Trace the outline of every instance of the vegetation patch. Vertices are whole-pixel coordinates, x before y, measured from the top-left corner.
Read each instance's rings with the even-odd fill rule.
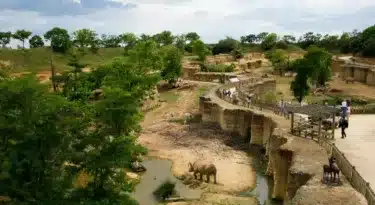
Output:
[[[205,64],[203,63],[199,66],[201,66],[201,71],[204,72],[233,72],[236,67],[236,65],[232,63],[233,64],[228,65],[222,64]]]
[[[175,183],[170,181],[171,180],[167,180],[161,184],[153,193],[155,197],[159,200],[164,200],[176,194],[175,185],[176,185]]]

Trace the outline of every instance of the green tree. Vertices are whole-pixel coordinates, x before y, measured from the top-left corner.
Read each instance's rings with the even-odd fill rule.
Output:
[[[31,48],[35,48],[42,47],[44,46],[44,42],[42,38],[38,35],[35,35],[31,37],[29,41],[30,47]]]
[[[340,50],[339,43],[339,36],[337,35],[330,35],[326,34],[320,41],[320,47],[324,48],[330,51],[338,51]]]
[[[186,36],[184,35],[180,35],[176,37],[176,44],[175,42],[176,47],[180,50],[180,52],[184,53],[184,52],[186,48]]]
[[[162,55],[160,51],[160,49],[158,45],[155,41],[151,40],[147,40],[143,41],[139,41],[134,47],[134,48],[129,51],[129,63],[130,63],[140,71],[149,72],[150,70],[153,71],[159,71],[163,68],[163,64]]]
[[[173,43],[175,39],[175,38],[170,31],[161,31],[163,32],[154,35],[153,37],[157,44],[158,42],[159,46],[163,46],[173,44]]]
[[[142,41],[151,40],[152,38],[152,36],[145,34],[141,34],[140,37],[141,42]]]
[[[265,57],[270,61],[275,71],[279,73],[280,75],[281,76],[285,70],[286,70],[288,57],[285,51],[281,49],[275,49],[277,50],[272,50],[265,53]]]
[[[221,40],[216,44],[214,46],[212,50],[212,53],[215,55],[222,53],[229,53],[234,50],[239,48],[239,42],[236,40],[230,37],[226,37],[225,39]]]
[[[71,146],[74,146],[74,140],[78,139],[87,129],[86,118],[82,111],[73,103],[69,103],[62,97],[48,91],[46,86],[39,84],[39,81],[32,75],[14,79],[8,79],[0,81],[0,90],[2,94],[0,101],[0,130],[1,134],[0,153],[0,195],[10,197],[12,204],[69,204],[66,195],[72,187],[72,180],[76,174],[69,171],[63,165],[70,160],[72,155]]]
[[[344,53],[348,53],[351,52],[350,45],[350,36],[348,32],[344,32],[340,37],[338,41],[338,43],[340,48],[340,52]]]
[[[267,37],[269,33],[267,32],[262,32],[258,34],[256,39],[258,39],[256,41],[261,43],[262,42],[263,42],[266,37]]]
[[[276,45],[278,38],[276,33],[271,33],[267,35],[264,39],[261,44],[261,48],[264,50],[268,50],[272,49]]]
[[[45,39],[50,41],[52,50],[55,52],[59,52],[63,53],[67,52],[71,45],[70,37],[67,30],[62,28],[56,27],[46,32],[44,36]]]
[[[366,57],[371,57],[375,56],[375,25],[374,25],[365,29],[360,35],[360,46],[357,46],[361,48],[361,54]]]
[[[113,35],[107,35],[103,34],[102,36],[101,34],[101,43],[103,47],[108,48],[113,48],[120,47],[121,40],[119,36]]]
[[[25,30],[18,30],[13,34],[13,38],[21,41],[22,43],[22,48],[25,48],[24,44],[25,42],[25,40],[29,39],[30,35],[31,37],[32,32]]]
[[[163,48],[163,54],[164,52],[163,61],[163,68],[161,72],[161,75],[162,79],[168,81],[168,83],[174,85],[182,74],[182,66],[181,61],[182,55],[179,49],[172,45],[170,45]]]
[[[253,34],[250,34],[244,37],[244,41],[251,44],[256,42],[258,39],[257,35]]]
[[[304,66],[307,64],[305,59],[297,59],[295,63],[293,64],[294,66],[294,70],[296,70],[297,74],[295,77],[295,78],[291,83],[290,88],[293,93],[294,97],[301,103],[303,101],[304,97],[308,95],[310,87],[308,84],[309,72],[309,70]]]
[[[294,43],[296,40],[296,38],[292,35],[284,35],[282,38],[282,39],[285,43],[290,44]]]
[[[288,49],[288,45],[285,41],[281,40],[277,42],[274,47],[277,49],[285,49],[283,50]]]
[[[199,61],[204,62],[208,54],[209,55],[210,55],[210,51],[204,43],[204,42],[200,40],[196,40],[192,42],[192,49],[193,53],[197,55],[199,60]]]
[[[139,122],[142,118],[140,107],[142,102],[156,84],[158,80],[157,74],[150,73],[146,73],[142,70],[135,69],[134,65],[121,58],[116,58],[111,63],[107,64],[102,67],[107,73],[102,82],[103,94],[103,99],[93,105],[93,112],[94,121],[96,125],[92,135],[81,140],[90,142],[90,149],[86,154],[74,161],[74,164],[79,164],[92,176],[93,180],[89,182],[88,187],[83,189],[75,190],[72,201],[83,204],[113,204],[118,205],[123,204],[130,205],[137,203],[126,194],[131,192],[133,188],[132,184],[125,180],[125,173],[124,168],[128,168],[132,159],[137,153],[141,153],[143,150],[136,142],[136,138],[133,133],[140,130]]]
[[[10,32],[0,32],[0,43],[2,46],[2,48],[5,48],[10,42],[12,35],[12,33]]]
[[[320,39],[321,39],[321,35],[319,34],[315,34],[312,32],[307,32],[299,39],[298,44],[301,48],[306,49],[312,45],[319,45]]]
[[[309,68],[310,71],[309,76],[313,84],[314,84],[319,87],[321,86],[325,86],[325,84],[329,79],[330,81],[331,73],[331,68],[330,68],[332,61],[332,56],[329,52],[324,49],[315,46],[311,46],[310,48],[309,46],[308,52],[305,54],[304,59],[306,59],[306,68]]]
[[[200,39],[200,36],[195,32],[190,32],[186,34],[186,40],[188,40],[190,42],[195,41]]]
[[[88,47],[94,44],[97,39],[97,34],[95,31],[88,29],[80,29],[74,32],[73,33],[73,41],[72,41],[77,47],[84,48]]]
[[[125,44],[124,45],[124,49],[126,56],[128,52],[128,51],[135,46],[136,42],[137,42],[137,38],[135,34],[133,33],[125,33],[121,35],[120,34],[121,43]]]

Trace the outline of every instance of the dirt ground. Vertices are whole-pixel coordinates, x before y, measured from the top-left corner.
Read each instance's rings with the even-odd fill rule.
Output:
[[[216,193],[219,192],[232,193],[247,190],[255,186],[256,178],[255,172],[251,166],[252,159],[244,152],[225,145],[224,141],[230,137],[224,134],[215,126],[198,123],[191,123],[184,125],[182,121],[185,113],[198,113],[198,93],[202,92],[202,88],[208,88],[213,86],[200,83],[197,87],[179,92],[179,98],[174,102],[164,103],[158,108],[146,114],[145,118],[142,124],[143,131],[139,139],[140,143],[149,148],[149,155],[169,159],[173,161],[172,172],[177,176],[181,176],[187,173],[188,169],[188,162],[192,162],[198,159],[203,159],[212,161],[216,166],[218,171],[217,178],[218,185],[210,183],[207,187],[207,191]]]
[[[350,96],[361,97],[369,99],[375,99],[375,88],[374,86],[370,86],[357,82],[352,83],[354,84],[348,84],[345,82],[337,78],[333,78],[329,83],[332,89],[342,90],[341,94],[343,95]],[[289,100],[293,100],[293,95],[291,91],[290,90],[290,82],[294,79],[291,77],[286,77],[274,76],[277,82],[277,91],[283,93],[284,99]]]

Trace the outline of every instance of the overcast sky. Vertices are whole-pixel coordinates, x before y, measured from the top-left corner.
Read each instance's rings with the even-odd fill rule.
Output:
[[[128,32],[153,34],[165,30],[169,30],[176,34],[194,31],[200,34],[204,41],[211,43],[227,36],[238,38],[242,35],[253,33],[258,33],[263,31],[284,34],[293,34],[297,36],[309,31],[334,34],[355,29],[361,30],[375,23],[375,0],[0,0],[0,31],[14,31],[18,29],[27,29],[41,35],[46,31],[55,26],[63,27],[72,32],[77,29],[84,28],[94,29],[100,34],[117,34]]]

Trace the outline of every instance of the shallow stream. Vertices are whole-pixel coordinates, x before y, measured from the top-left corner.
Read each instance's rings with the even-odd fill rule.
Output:
[[[191,200],[199,199],[202,193],[202,190],[198,188],[196,189],[192,189],[185,185],[173,175],[171,171],[172,163],[170,160],[156,159],[151,159],[141,162],[148,170],[141,176],[141,180],[132,196],[138,201],[140,205],[156,205],[159,203],[155,197],[154,198],[153,191],[159,186],[168,179],[176,183],[176,189],[180,197]],[[257,151],[249,153],[249,154],[253,160],[252,166],[256,171],[256,181],[257,181],[255,189],[250,190],[239,194],[241,196],[256,197],[258,200],[260,205],[281,205],[282,203],[272,200],[271,196],[273,187],[273,180],[269,177],[263,174],[265,168],[262,166],[261,155]]]
[[[151,160],[146,160],[141,163],[146,167],[147,171],[142,175],[140,183],[136,187],[136,189],[132,196],[138,201],[140,205],[154,205],[158,204],[158,200],[154,197],[153,192],[164,182],[168,179],[176,183],[176,188],[178,195],[186,199],[199,199],[203,191],[199,189],[191,189],[185,185],[173,175],[171,171],[172,163],[170,160],[154,159],[149,159]]]

